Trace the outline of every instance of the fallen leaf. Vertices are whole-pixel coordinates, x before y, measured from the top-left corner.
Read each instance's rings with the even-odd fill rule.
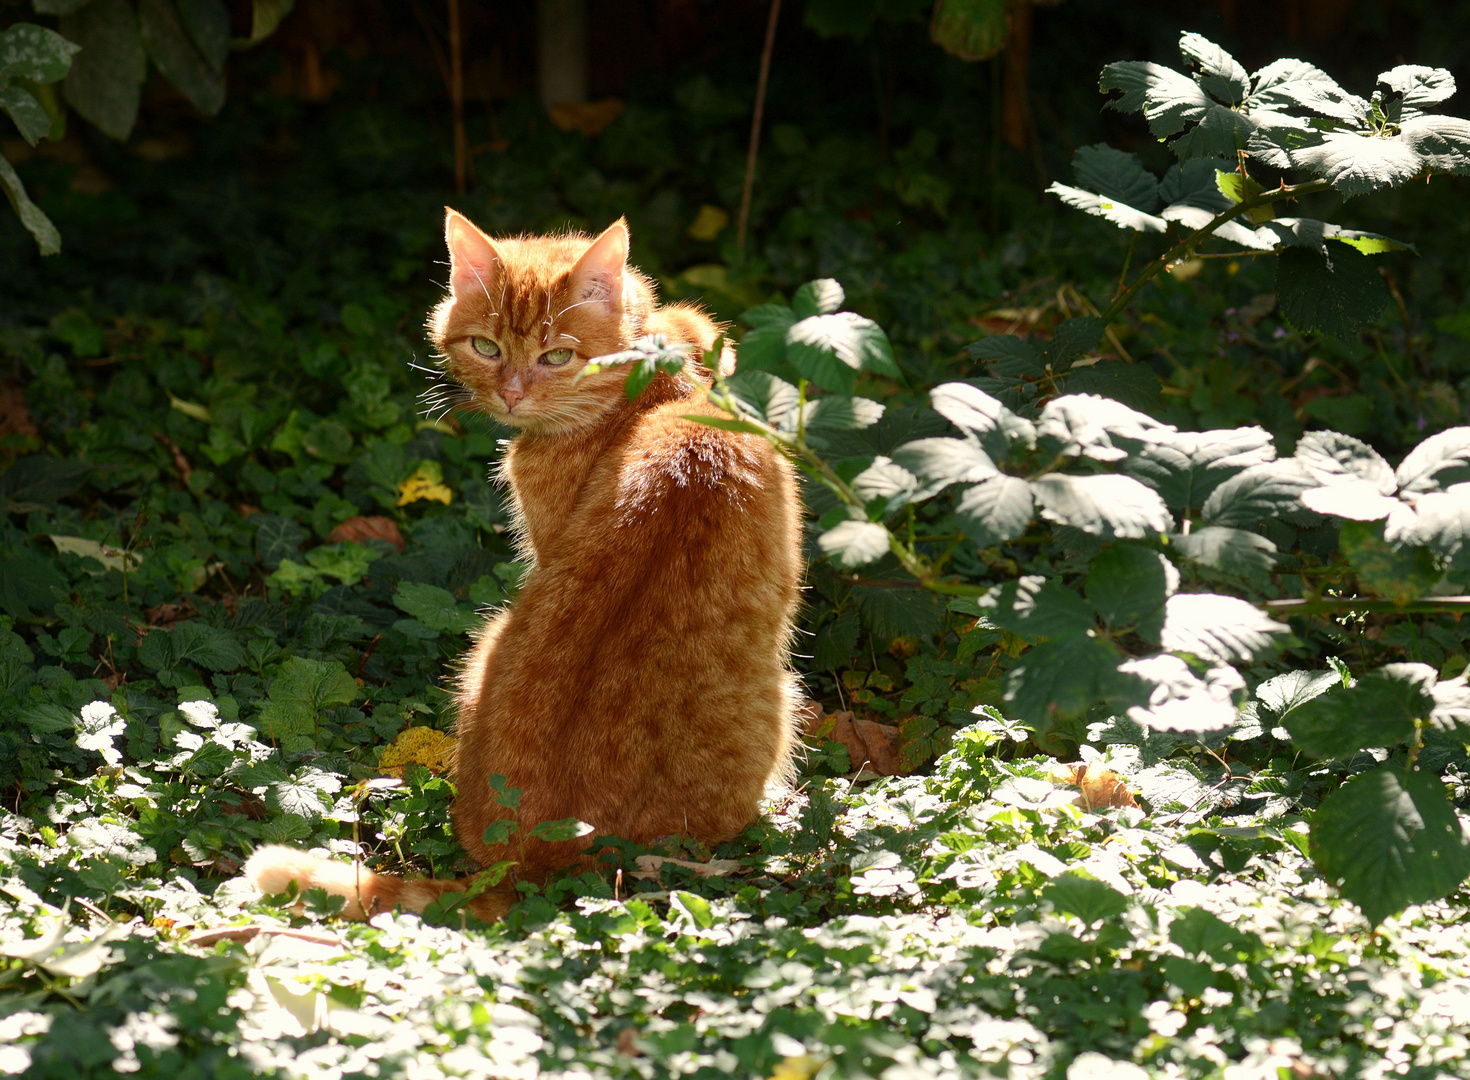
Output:
[[[452,500],[452,490],[443,484],[442,469],[437,462],[425,461],[406,479],[398,487],[399,497],[396,504],[401,507],[420,500],[438,501],[448,506]]]
[[[371,539],[381,540],[390,544],[400,553],[406,548],[406,542],[396,522],[390,518],[382,516],[355,516],[336,526],[328,536],[328,543],[351,542],[361,542]]]
[[[378,769],[382,774],[402,779],[406,766],[416,763],[435,773],[443,773],[451,767],[456,739],[452,736],[428,727],[409,727],[398,734],[391,744],[383,750],[378,763]]]
[[[550,108],[549,115],[554,125],[565,131],[575,130],[588,137],[598,134],[621,116],[626,104],[618,98],[606,98],[593,102],[560,102]]]
[[[847,749],[850,763],[855,770],[865,766],[881,776],[905,775],[906,771],[902,766],[897,749],[899,731],[897,727],[866,719],[857,719],[852,712],[840,711],[832,714],[834,724],[830,738],[840,743]]]
[[[740,861],[731,859],[713,860],[702,863],[670,857],[653,855],[642,855],[636,857],[635,861],[639,868],[638,872],[632,872],[629,876],[642,879],[656,878],[661,867],[667,863],[690,870],[700,877],[722,877],[733,873],[740,868]]]
[[[1138,805],[1122,778],[1096,760],[1085,764],[1063,765],[1053,775],[1062,783],[1076,786],[1081,790],[1074,803],[1088,810],[1107,808],[1134,807]]]
[[[29,414],[24,394],[24,387],[15,383],[0,383],[0,435],[18,434],[29,437],[37,437],[38,431]]]

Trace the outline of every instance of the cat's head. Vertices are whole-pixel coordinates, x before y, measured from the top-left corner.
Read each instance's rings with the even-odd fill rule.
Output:
[[[446,239],[451,261],[450,292],[430,318],[430,333],[450,376],[469,390],[478,406],[503,423],[537,433],[563,432],[597,423],[624,402],[625,372],[620,366],[579,378],[578,373],[594,358],[625,350],[638,335],[652,307],[652,289],[645,279],[627,264],[629,236],[625,221],[620,219],[595,238],[577,234],[492,240],[462,215],[450,209],[446,219]]]

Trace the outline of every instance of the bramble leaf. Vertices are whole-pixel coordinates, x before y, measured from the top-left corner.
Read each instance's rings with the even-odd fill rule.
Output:
[[[1114,539],[1142,539],[1150,534],[1167,532],[1172,524],[1168,511],[1155,492],[1129,477],[1114,475],[1075,476],[1053,472],[1030,483],[1032,493],[1043,517],[1064,525],[1069,525],[1091,535]]]
[[[968,488],[956,503],[954,509],[963,530],[980,548],[1014,539],[1022,535],[1035,517],[1033,496],[1027,482],[1019,478],[998,474]]]
[[[1437,678],[1434,669],[1424,664],[1402,663],[1388,665],[1362,675],[1352,687],[1336,686],[1297,706],[1283,721],[1295,744],[1308,753],[1324,758],[1347,757],[1361,749],[1394,746],[1412,739],[1416,722],[1428,718],[1436,705],[1431,692]]]
[[[1217,594],[1176,594],[1167,600],[1159,643],[1170,651],[1190,653],[1215,663],[1248,662],[1277,647],[1276,636],[1288,633],[1289,629],[1244,600]]]
[[[997,587],[977,600],[978,609],[995,625],[1030,640],[1046,638],[1059,639],[1086,634],[1095,625],[1095,613],[1090,605],[1073,591],[1054,579],[1049,580],[1039,575],[1027,575]]]

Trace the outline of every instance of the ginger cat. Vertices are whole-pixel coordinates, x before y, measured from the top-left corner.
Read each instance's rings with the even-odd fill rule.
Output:
[[[513,876],[535,880],[584,859],[588,839],[551,843],[528,836],[535,823],[575,817],[606,833],[641,842],[674,833],[709,843],[730,839],[755,818],[764,787],[789,769],[797,685],[786,659],[801,575],[800,505],[790,464],[765,440],[682,420],[684,414],[724,415],[703,397],[710,379],[699,358],[717,339],[717,326],[693,305],[658,306],[651,283],[627,262],[629,231],[620,219],[595,239],[577,235],[492,240],[452,209],[445,224],[451,264],[450,292],[430,318],[430,333],[450,376],[469,390],[477,407],[517,430],[500,472],[514,496],[517,541],[534,566],[513,606],[489,615],[459,675],[454,820],[463,847],[482,864],[519,859]],[[349,900],[344,913],[357,918],[396,906],[416,910],[467,881],[400,879],[276,846],[252,856],[244,873],[268,894],[320,886]],[[680,376],[658,375],[633,403],[625,399],[625,366],[577,378],[585,364],[655,332],[688,349]],[[501,916],[517,894],[505,884],[471,904],[482,919]],[[499,806],[486,783],[496,773],[524,792],[517,811]],[[514,817],[520,833],[504,843],[485,843],[487,826]]]

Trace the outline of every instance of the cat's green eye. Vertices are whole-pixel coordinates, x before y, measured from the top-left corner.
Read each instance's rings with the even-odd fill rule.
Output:
[[[548,365],[559,366],[567,363],[571,360],[573,355],[572,350],[564,348],[547,351],[540,356],[540,362]]]
[[[499,346],[494,340],[483,337],[471,337],[470,343],[473,350],[481,356],[489,358],[497,357],[501,354]]]

